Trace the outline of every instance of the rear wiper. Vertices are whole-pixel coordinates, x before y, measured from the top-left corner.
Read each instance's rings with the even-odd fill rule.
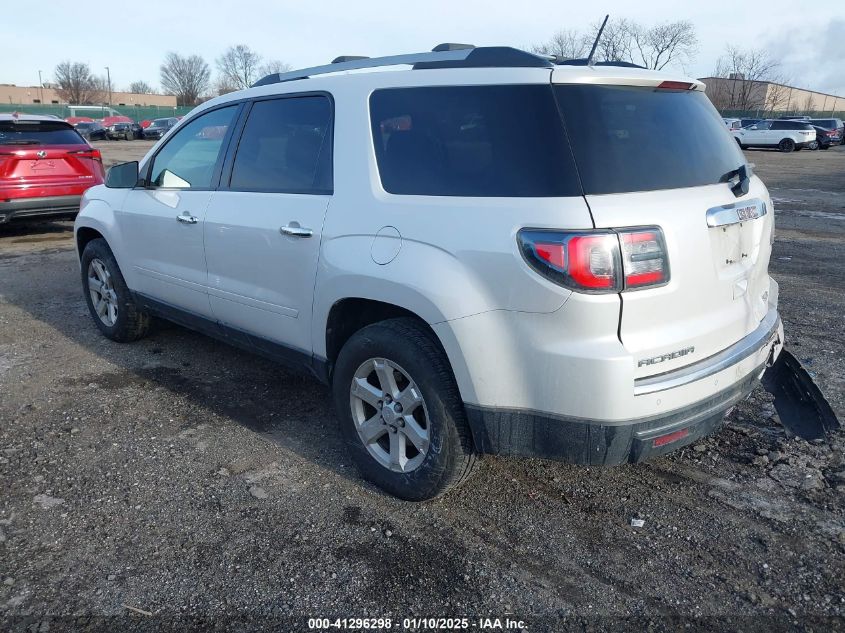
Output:
[[[726,182],[731,184],[731,190],[737,198],[738,197],[747,194],[750,188],[750,179],[753,174],[753,165],[748,163],[744,163],[737,168],[726,173],[719,180],[719,182]]]

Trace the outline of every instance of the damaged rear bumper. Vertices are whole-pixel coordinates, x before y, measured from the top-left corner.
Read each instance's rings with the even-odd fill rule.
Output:
[[[747,397],[757,385],[766,368],[775,361],[783,347],[783,327],[776,310],[772,309],[756,330],[734,345],[713,356],[677,370],[635,381],[635,395],[647,397],[702,381],[711,380],[718,385],[718,378],[735,371],[740,377],[730,385],[686,406],[667,412],[633,420],[612,421],[567,417],[544,412],[490,407],[466,404],[467,415],[477,450],[482,453],[536,457],[590,465],[611,465],[639,461],[683,447],[715,431],[731,408]]]

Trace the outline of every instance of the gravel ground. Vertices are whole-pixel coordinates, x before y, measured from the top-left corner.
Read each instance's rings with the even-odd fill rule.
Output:
[[[99,335],[82,300],[69,222],[45,222],[0,227],[0,630],[303,630],[311,617],[393,617],[393,630],[401,630],[403,617],[470,616],[469,628],[480,629],[483,617],[511,618],[529,631],[552,630],[845,630],[845,433],[815,444],[789,437],[774,418],[769,396],[760,390],[734,410],[719,433],[673,455],[642,464],[605,469],[577,467],[548,461],[486,458],[471,481],[437,501],[420,504],[400,503],[361,481],[343,452],[326,387],[177,326],[163,326],[139,344],[117,345]],[[780,285],[788,348],[805,363],[844,420],[845,326],[845,147],[825,152],[748,152],[774,196],[778,230],[771,270]],[[100,143],[108,162],[140,157],[150,143]]]

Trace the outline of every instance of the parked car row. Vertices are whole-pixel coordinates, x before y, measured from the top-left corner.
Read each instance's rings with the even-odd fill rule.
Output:
[[[73,125],[83,138],[89,141],[102,140],[124,140],[147,139],[159,140],[173,127],[178,123],[179,117],[169,117],[138,123],[126,117],[106,117],[100,122],[80,117],[75,117],[66,120]],[[142,123],[147,123],[146,128]]]
[[[845,126],[839,118],[813,119],[807,116],[786,116],[775,119],[756,119],[722,118],[725,124],[741,148],[762,147],[778,148],[785,153],[802,149],[828,149],[833,145],[845,144]]]

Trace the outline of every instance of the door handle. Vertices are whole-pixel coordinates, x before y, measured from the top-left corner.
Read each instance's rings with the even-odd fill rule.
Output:
[[[291,236],[307,238],[313,236],[313,229],[301,227],[299,223],[294,220],[287,225],[280,228],[280,233]]]
[[[198,218],[191,215],[188,211],[184,211],[181,215],[176,216],[177,221],[186,224],[198,224]]]

